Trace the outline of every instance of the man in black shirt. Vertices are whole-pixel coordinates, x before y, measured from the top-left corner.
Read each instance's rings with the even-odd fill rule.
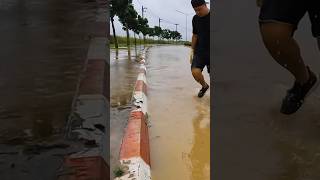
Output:
[[[210,11],[207,6],[205,0],[192,0],[191,3],[196,13],[192,20],[192,24],[193,30],[191,47],[192,49],[190,58],[192,75],[197,82],[202,85],[202,87],[198,94],[198,97],[202,98],[207,90],[208,90],[209,86],[205,81],[202,72],[204,67],[207,66],[208,73],[210,73]]]
[[[312,30],[313,36],[317,38],[319,47],[320,47],[320,0],[307,0],[303,1],[299,0],[263,0],[259,0],[258,5],[262,4],[259,18],[261,34],[266,47],[274,59],[281,65],[293,74],[295,82],[292,88],[288,90],[286,97],[283,100],[281,108],[281,112],[285,114],[291,114],[297,111],[301,106],[306,95],[310,93],[317,85],[318,79],[317,75],[307,66],[305,64],[300,52],[298,44],[293,37],[294,33],[297,28],[299,22],[307,11],[312,24]]]

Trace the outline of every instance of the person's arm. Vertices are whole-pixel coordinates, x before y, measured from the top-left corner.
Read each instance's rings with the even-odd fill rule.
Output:
[[[196,34],[192,34],[191,46],[190,57],[190,64],[191,64],[193,59],[194,53],[194,49],[196,45],[197,39],[197,35]]]
[[[196,45],[198,36],[196,34],[192,34],[192,38],[191,45],[192,50],[194,50]]]
[[[195,24],[194,18],[193,16],[192,23],[192,28],[193,26],[192,35],[191,44],[190,59],[190,63],[192,64],[194,54],[194,50],[196,45],[198,36],[197,35],[197,30]]]

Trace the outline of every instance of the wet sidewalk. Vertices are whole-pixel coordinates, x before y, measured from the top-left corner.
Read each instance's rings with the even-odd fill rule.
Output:
[[[153,180],[173,179],[196,180],[210,180],[210,93],[208,90],[206,95],[201,99],[196,96],[198,91],[200,90],[200,86],[195,82],[191,74],[189,60],[189,55],[190,49],[183,46],[159,46],[150,49],[147,54],[147,70],[148,92],[149,120],[151,123],[151,127],[149,131],[150,141],[151,163],[151,172]],[[205,68],[204,73],[208,82],[209,80],[208,75]]]

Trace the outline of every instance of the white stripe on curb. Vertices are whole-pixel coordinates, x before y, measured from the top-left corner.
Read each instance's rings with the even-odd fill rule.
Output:
[[[145,163],[143,159],[139,157],[134,157],[132,158],[119,161],[122,162],[120,163],[127,166],[129,170],[128,169],[128,174],[125,175],[114,180],[151,180],[151,174],[150,167],[149,165]]]
[[[137,80],[140,80],[144,82],[145,84],[146,86],[147,84],[147,82],[146,77],[144,73],[139,73]]]
[[[147,71],[145,64],[141,64],[140,67],[140,69],[145,71],[146,73]]]
[[[147,98],[145,94],[146,93],[144,93],[140,91],[135,91],[133,97],[133,102],[136,107],[137,105],[137,108],[141,108],[142,111],[144,115],[147,115],[148,105],[147,106],[148,102],[147,104]]]

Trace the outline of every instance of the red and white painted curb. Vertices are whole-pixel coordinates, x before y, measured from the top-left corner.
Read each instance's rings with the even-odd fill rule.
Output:
[[[96,0],[97,8],[95,22],[93,22],[90,43],[84,67],[83,75],[80,79],[76,95],[72,104],[73,109],[70,117],[68,121],[67,130],[68,137],[76,140],[81,143],[77,149],[79,151],[65,157],[61,173],[58,178],[60,180],[85,180],[89,179],[102,180],[110,180],[109,151],[109,146],[107,146],[108,138],[109,138],[107,126],[108,119],[109,103],[107,98],[109,98],[108,81],[107,73],[109,68],[107,60],[108,41],[107,36],[109,30],[107,21],[108,13],[107,8],[109,7],[108,0]]]
[[[140,67],[140,72],[138,75],[138,77],[135,85],[135,89],[133,95],[133,102],[136,107],[141,108],[142,112],[146,115],[147,115],[147,89],[146,72],[146,68],[144,64],[141,64]]]
[[[114,178],[117,180],[151,180],[151,174],[149,137],[148,128],[147,116],[148,112],[147,99],[147,87],[146,74],[145,57],[147,49],[144,49],[142,53],[141,52],[140,68],[138,76],[133,94],[133,99],[134,109],[131,111],[129,119],[122,142],[120,152],[120,162],[122,166],[126,167],[127,172],[121,177]]]

